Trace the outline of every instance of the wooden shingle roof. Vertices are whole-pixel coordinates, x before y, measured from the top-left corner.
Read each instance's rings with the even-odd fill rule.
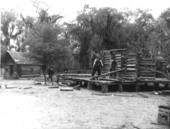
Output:
[[[39,65],[41,64],[37,62],[39,61],[35,61],[35,60],[28,57],[27,53],[12,51],[7,51],[7,52],[16,64],[32,65]]]

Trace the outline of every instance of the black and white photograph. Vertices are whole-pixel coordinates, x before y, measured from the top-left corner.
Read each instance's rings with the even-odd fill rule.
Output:
[[[0,22],[1,26],[0,31],[0,129],[170,129],[170,0],[59,0],[5,0],[0,2]]]

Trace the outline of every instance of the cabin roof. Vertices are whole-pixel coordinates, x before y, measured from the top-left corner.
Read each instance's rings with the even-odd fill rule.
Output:
[[[30,58],[31,57],[28,57],[26,52],[21,52],[11,51],[7,51],[7,52],[9,55],[13,60],[16,64],[32,65],[40,65],[40,63],[37,63],[39,62],[35,60]]]

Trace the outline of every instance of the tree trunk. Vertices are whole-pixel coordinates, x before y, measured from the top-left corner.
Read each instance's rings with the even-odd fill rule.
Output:
[[[44,81],[45,85],[47,85],[46,80],[46,70],[43,70]]]
[[[41,68],[43,73],[45,85],[47,85],[46,82],[46,67],[47,69],[46,65],[42,65]]]

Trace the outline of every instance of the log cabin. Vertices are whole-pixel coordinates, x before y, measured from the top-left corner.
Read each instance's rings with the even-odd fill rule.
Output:
[[[7,79],[16,79],[24,77],[31,77],[40,76],[41,70],[41,64],[36,61],[33,59],[29,57],[28,57],[27,53],[12,51],[7,51],[4,56],[4,61],[3,63],[5,64],[4,71],[4,78]]]

